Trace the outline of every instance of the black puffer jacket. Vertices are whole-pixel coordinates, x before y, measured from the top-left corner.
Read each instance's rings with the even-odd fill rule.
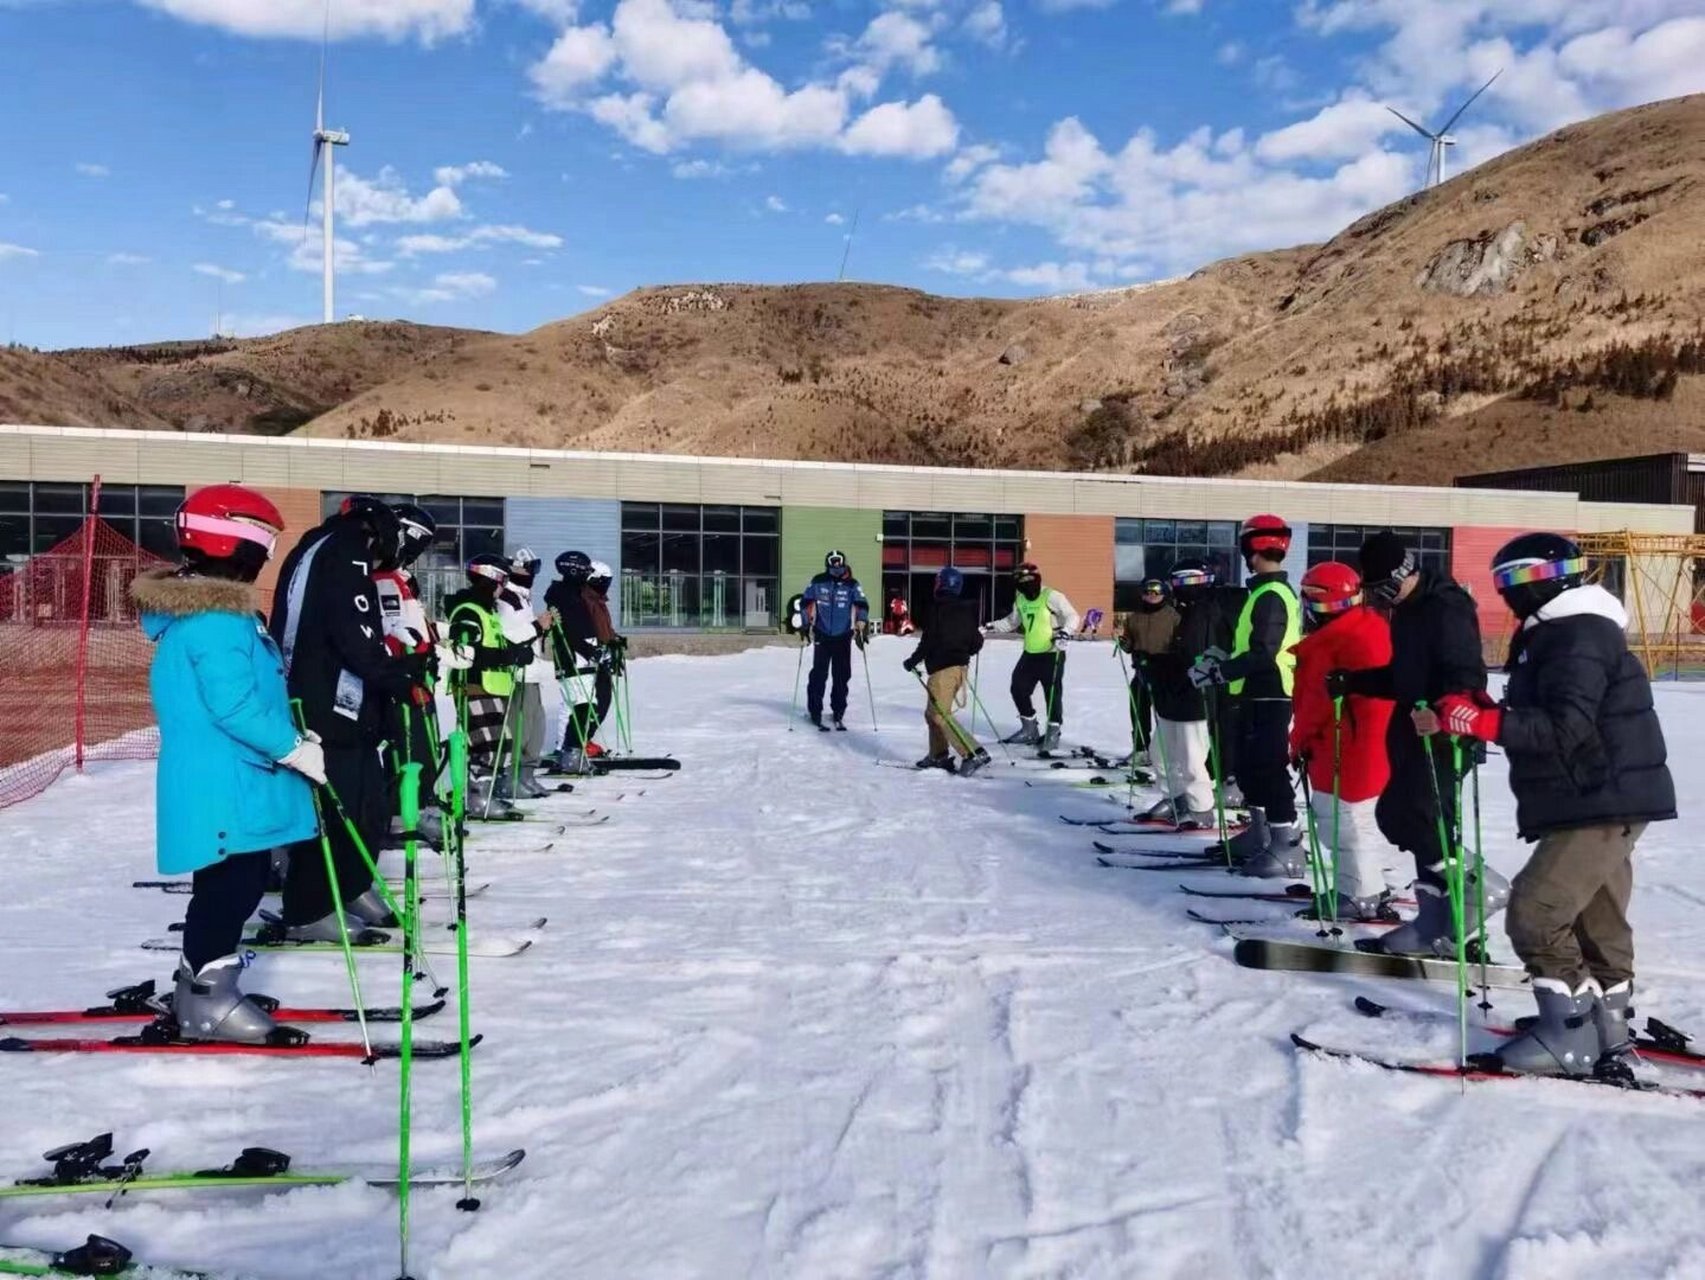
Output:
[[[982,648],[984,639],[978,623],[978,604],[973,600],[946,598],[935,600],[931,616],[908,663],[922,661],[927,673],[933,674],[941,670],[965,666]]]
[[[1156,715],[1173,722],[1198,722],[1207,719],[1205,696],[1190,683],[1187,673],[1192,663],[1212,646],[1229,653],[1237,619],[1246,595],[1237,588],[1222,588],[1181,592],[1174,598],[1180,620],[1168,653],[1152,657],[1142,668],[1149,679]]]
[[[1676,797],[1663,734],[1646,673],[1625,642],[1626,615],[1618,601],[1599,586],[1585,586],[1561,593],[1519,632],[1512,646],[1500,742],[1507,752],[1520,836],[1529,842],[1555,830],[1609,824],[1657,821],[1676,817]]]
[[[1354,672],[1351,689],[1358,694],[1392,700],[1398,704],[1398,714],[1393,717],[1393,737],[1401,726],[1409,738],[1415,736],[1407,714],[1419,701],[1431,705],[1449,693],[1471,693],[1485,690],[1487,681],[1476,606],[1472,597],[1452,579],[1433,570],[1423,570],[1417,588],[1390,613],[1392,654],[1390,665]]]

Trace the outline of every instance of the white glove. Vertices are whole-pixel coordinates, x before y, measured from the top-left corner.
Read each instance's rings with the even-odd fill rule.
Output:
[[[1197,660],[1188,670],[1188,677],[1192,685],[1199,690],[1204,690],[1211,686],[1225,683],[1219,660],[1210,652]]]
[[[317,785],[324,785],[327,781],[324,752],[316,735],[299,738],[294,748],[276,762],[284,767],[293,770]]]
[[[471,669],[474,659],[473,651],[471,646],[452,644],[442,644],[439,649],[439,665],[443,671],[463,671]]]

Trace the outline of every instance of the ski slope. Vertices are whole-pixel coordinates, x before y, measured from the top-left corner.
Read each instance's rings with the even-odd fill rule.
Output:
[[[1057,816],[1117,812],[1105,797],[1055,784],[1026,788],[1002,762],[974,781],[875,766],[923,754],[922,691],[899,667],[909,643],[883,638],[869,652],[881,731],[874,734],[857,665],[848,735],[787,728],[796,654],[787,648],[633,664],[636,749],[677,754],[686,767],[669,781],[597,780],[535,812],[599,805],[615,818],[542,854],[487,851],[542,836],[530,825],[476,835],[469,875],[494,887],[469,905],[476,938],[550,919],[524,956],[474,961],[476,1136],[482,1153],[526,1146],[528,1160],[467,1216],[444,1190],[416,1195],[412,1273],[421,1280],[787,1277],[1309,1277],[1344,1275],[1548,1280],[1704,1276],[1705,1109],[1560,1082],[1460,1085],[1297,1056],[1288,1033],[1419,1058],[1454,1052],[1454,992],[1449,987],[1256,972],[1232,965],[1229,940],[1185,917],[1185,907],[1283,909],[1186,899],[1175,876],[1098,868],[1085,830]],[[40,1151],[108,1129],[162,1168],[222,1165],[248,1144],[281,1148],[303,1164],[394,1159],[397,1067],[306,1061],[0,1057],[0,1177],[38,1173]],[[170,975],[170,957],[136,949],[181,916],[186,899],[127,887],[152,874],[152,766],[115,764],[0,814],[0,1008],[83,1007],[109,987]],[[254,1277],[379,1280],[397,1275],[393,1197],[349,1186],[280,1192],[0,1203],[0,1241],[64,1247],[100,1230],[151,1261]],[[1653,828],[1639,852],[1634,914],[1641,947],[1642,1013],[1705,1032],[1705,868],[1681,822]],[[1074,646],[1067,675],[1068,739],[1113,748],[1128,739],[1124,689],[1109,645]],[[443,1164],[459,1152],[456,1066],[416,1066],[416,1159]],[[1705,777],[1705,688],[1667,685],[1658,692],[1685,809]],[[248,984],[298,1005],[348,1002],[336,956],[263,957]],[[1508,874],[1521,864],[1500,760],[1483,770],[1488,858]],[[982,660],[984,701],[1011,728],[1005,681],[1018,647],[999,643]],[[397,1003],[397,963],[363,959],[370,1001]],[[1368,1021],[1350,1008],[1356,994],[1432,1016]],[[1529,1012],[1526,997],[1499,993],[1498,1020]],[[419,1026],[423,1037],[455,1034],[446,1014]],[[319,1027],[316,1038],[354,1038],[354,1027]]]

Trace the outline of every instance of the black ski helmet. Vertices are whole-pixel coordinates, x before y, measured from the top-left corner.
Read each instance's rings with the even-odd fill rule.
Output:
[[[591,574],[592,561],[584,552],[576,550],[562,552],[555,560],[555,567],[560,578],[571,586],[583,586]]]
[[[1138,588],[1139,610],[1146,612],[1153,612],[1164,606],[1172,590],[1166,578],[1148,577],[1141,581]]]
[[[1187,605],[1202,599],[1217,583],[1217,575],[1213,567],[1205,560],[1198,558],[1189,558],[1176,562],[1171,568],[1168,575],[1173,595],[1179,602]]]
[[[508,565],[510,577],[519,585],[524,587],[531,586],[542,566],[542,560],[529,548],[523,547],[510,553]]]
[[[375,563],[386,568],[394,567],[399,563],[402,541],[402,525],[395,511],[387,504],[375,497],[364,494],[354,494],[344,499],[340,507],[340,516],[358,521],[366,531],[370,556]]]
[[[405,567],[415,562],[435,541],[437,534],[437,523],[434,517],[422,507],[412,502],[393,505],[392,510],[400,526],[399,566]]]
[[[964,576],[959,570],[951,566],[947,566],[939,570],[935,582],[934,593],[937,598],[957,598],[962,595],[964,586]]]
[[[850,564],[845,552],[839,549],[830,550],[825,556],[824,563],[825,571],[834,576],[850,575]]]
[[[466,572],[472,584],[477,588],[489,583],[491,592],[499,590],[509,582],[508,562],[504,557],[493,554],[482,554],[471,559],[466,566]]]
[[[1505,544],[1494,556],[1491,563],[1493,583],[1510,609],[1521,619],[1531,617],[1562,592],[1582,584],[1587,570],[1587,561],[1578,544],[1563,535],[1547,532],[1521,535]]]
[[[1018,592],[1027,598],[1034,599],[1040,595],[1043,582],[1040,568],[1033,562],[1026,561],[1017,566],[1014,572],[1014,581]]]

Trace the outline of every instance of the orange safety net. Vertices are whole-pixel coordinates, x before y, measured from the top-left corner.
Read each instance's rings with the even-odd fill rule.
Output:
[[[0,570],[0,809],[40,793],[68,767],[80,768],[85,760],[148,759],[158,754],[158,738],[147,683],[152,647],[139,630],[136,608],[129,599],[129,583],[143,569],[163,563],[97,517],[90,517],[74,535],[9,572]]]

